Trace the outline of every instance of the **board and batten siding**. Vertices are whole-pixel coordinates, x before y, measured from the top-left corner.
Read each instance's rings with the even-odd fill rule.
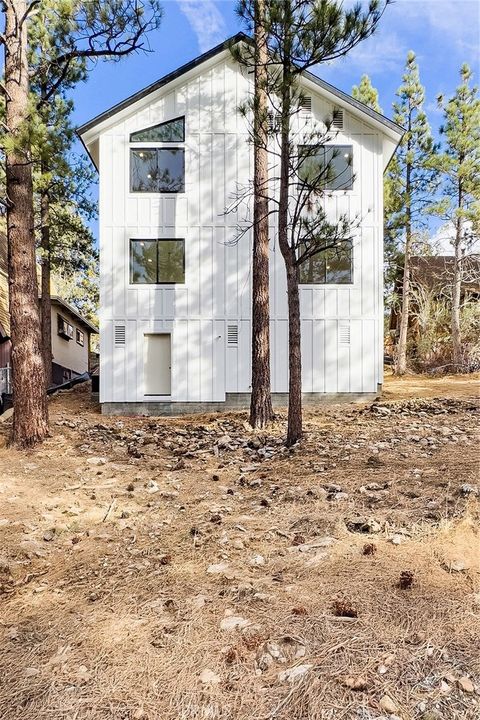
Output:
[[[251,83],[231,59],[224,59],[208,67],[199,67],[197,73],[180,79],[153,93],[140,109],[110,126],[99,136],[100,202],[100,314],[101,402],[140,402],[150,400],[144,393],[143,360],[144,334],[171,333],[172,401],[193,402],[225,401],[225,393],[244,393],[250,390],[251,362],[251,238],[247,236],[234,243],[239,215],[223,212],[234,197],[236,187],[252,177],[252,151],[247,140],[245,121],[236,110]],[[335,193],[327,201],[333,214],[348,213],[363,218],[354,240],[354,276],[352,285],[310,285],[301,287],[303,390],[314,393],[374,393],[382,379],[383,357],[383,254],[382,139],[379,132],[345,111],[344,129],[334,142],[352,145],[355,180],[353,191]],[[129,136],[132,132],[185,114],[185,194],[130,193],[129,185]],[[129,238],[158,238],[185,238],[185,284],[169,286],[129,285]],[[283,394],[288,388],[288,331],[285,265],[271,229],[271,325],[272,391]],[[322,121],[334,109],[319,93],[310,90],[313,117]],[[238,345],[227,345],[227,326],[238,325]],[[115,326],[125,326],[125,345],[115,344]]]

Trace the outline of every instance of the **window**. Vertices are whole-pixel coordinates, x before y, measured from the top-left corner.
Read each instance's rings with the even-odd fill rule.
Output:
[[[326,190],[350,190],[353,186],[353,147],[349,145],[326,145],[317,147],[305,145],[299,147],[299,177],[302,182],[314,184],[321,183]]]
[[[67,340],[73,339],[74,335],[74,327],[64,318],[59,314],[57,314],[57,334]]]
[[[299,270],[300,272],[300,284],[351,284],[353,281],[353,248],[352,241],[346,241],[336,248],[332,248],[322,251],[301,263]]]
[[[76,330],[76,343],[83,347],[84,345],[84,333],[81,331],[77,329]]]
[[[160,123],[148,128],[135,132],[130,135],[130,142],[184,142],[185,138],[185,117],[179,117],[166,122]]]
[[[130,244],[130,283],[135,284],[164,284],[185,283],[185,251],[183,239],[171,239],[143,240],[131,239]]]
[[[184,150],[177,148],[149,148],[149,149],[130,150],[130,169],[131,177],[130,188],[132,192],[178,193],[184,191],[185,170],[184,165]]]

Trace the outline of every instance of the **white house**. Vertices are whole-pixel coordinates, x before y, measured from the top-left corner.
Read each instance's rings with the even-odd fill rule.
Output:
[[[100,400],[104,412],[166,412],[201,407],[220,407],[246,398],[251,383],[251,250],[248,236],[235,244],[238,215],[224,212],[239,185],[247,183],[252,174],[252,151],[245,121],[237,107],[252,89],[252,76],[233,60],[228,44],[246,39],[241,33],[84,124],[78,132],[100,175]],[[335,138],[332,144],[340,146],[339,170],[349,176],[340,190],[332,186],[327,209],[335,215],[345,212],[362,220],[350,250],[339,256],[323,254],[302,271],[301,304],[302,324],[303,391],[312,397],[345,394],[352,396],[379,392],[383,370],[383,173],[403,133],[399,126],[308,72],[302,80],[306,100],[300,114],[306,124],[334,117]],[[271,300],[272,392],[279,395],[288,392],[287,336],[288,332],[285,267],[271,227]]]

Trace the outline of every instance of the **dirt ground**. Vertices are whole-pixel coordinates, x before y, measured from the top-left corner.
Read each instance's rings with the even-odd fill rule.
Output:
[[[268,433],[252,433],[242,412],[167,419],[101,417],[85,386],[51,398],[51,438],[38,449],[25,454],[6,447],[9,422],[0,423],[0,719],[7,720],[389,720],[477,720],[480,716],[480,547],[478,529],[478,377],[387,379],[384,396],[372,405],[341,405],[306,409],[304,441],[292,450],[284,449],[285,412]]]

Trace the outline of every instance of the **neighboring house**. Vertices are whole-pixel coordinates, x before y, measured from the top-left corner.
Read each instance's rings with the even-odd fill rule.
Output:
[[[79,314],[77,310],[57,295],[53,295],[51,312],[52,326],[52,382],[56,385],[88,371],[89,366],[90,335],[99,332],[95,326]],[[8,298],[7,253],[7,241],[4,233],[0,233],[0,393],[9,391],[5,378],[7,374],[4,368],[11,366],[11,357],[10,322]]]
[[[410,262],[410,276],[412,293],[409,325],[414,326],[418,312],[418,300],[423,296],[427,295],[432,300],[437,300],[451,298],[454,266],[454,256],[438,255],[440,256],[412,256]],[[462,266],[461,304],[480,301],[480,255],[473,254],[464,258]],[[401,307],[397,302],[392,307],[390,318],[390,330],[393,334],[399,331],[401,315]],[[403,280],[403,268],[399,269],[394,288],[394,295],[401,300]]]
[[[215,403],[215,407],[251,392],[251,232],[235,244],[240,214],[224,214],[238,187],[252,179],[252,147],[248,140],[248,128],[237,108],[252,90],[253,77],[233,60],[228,44],[246,39],[240,34],[91,120],[78,131],[100,175],[100,399],[104,412],[164,412],[189,403]],[[314,122],[334,117],[335,140],[331,143],[340,149],[336,162],[344,184],[332,181],[329,213],[361,219],[351,247],[342,253],[325,252],[301,270],[303,390],[306,394],[377,393],[383,378],[383,173],[403,133],[401,127],[311,74],[305,72],[301,86],[306,97],[298,121],[308,131]],[[288,314],[284,263],[271,227],[271,345],[273,394],[288,392]]]

